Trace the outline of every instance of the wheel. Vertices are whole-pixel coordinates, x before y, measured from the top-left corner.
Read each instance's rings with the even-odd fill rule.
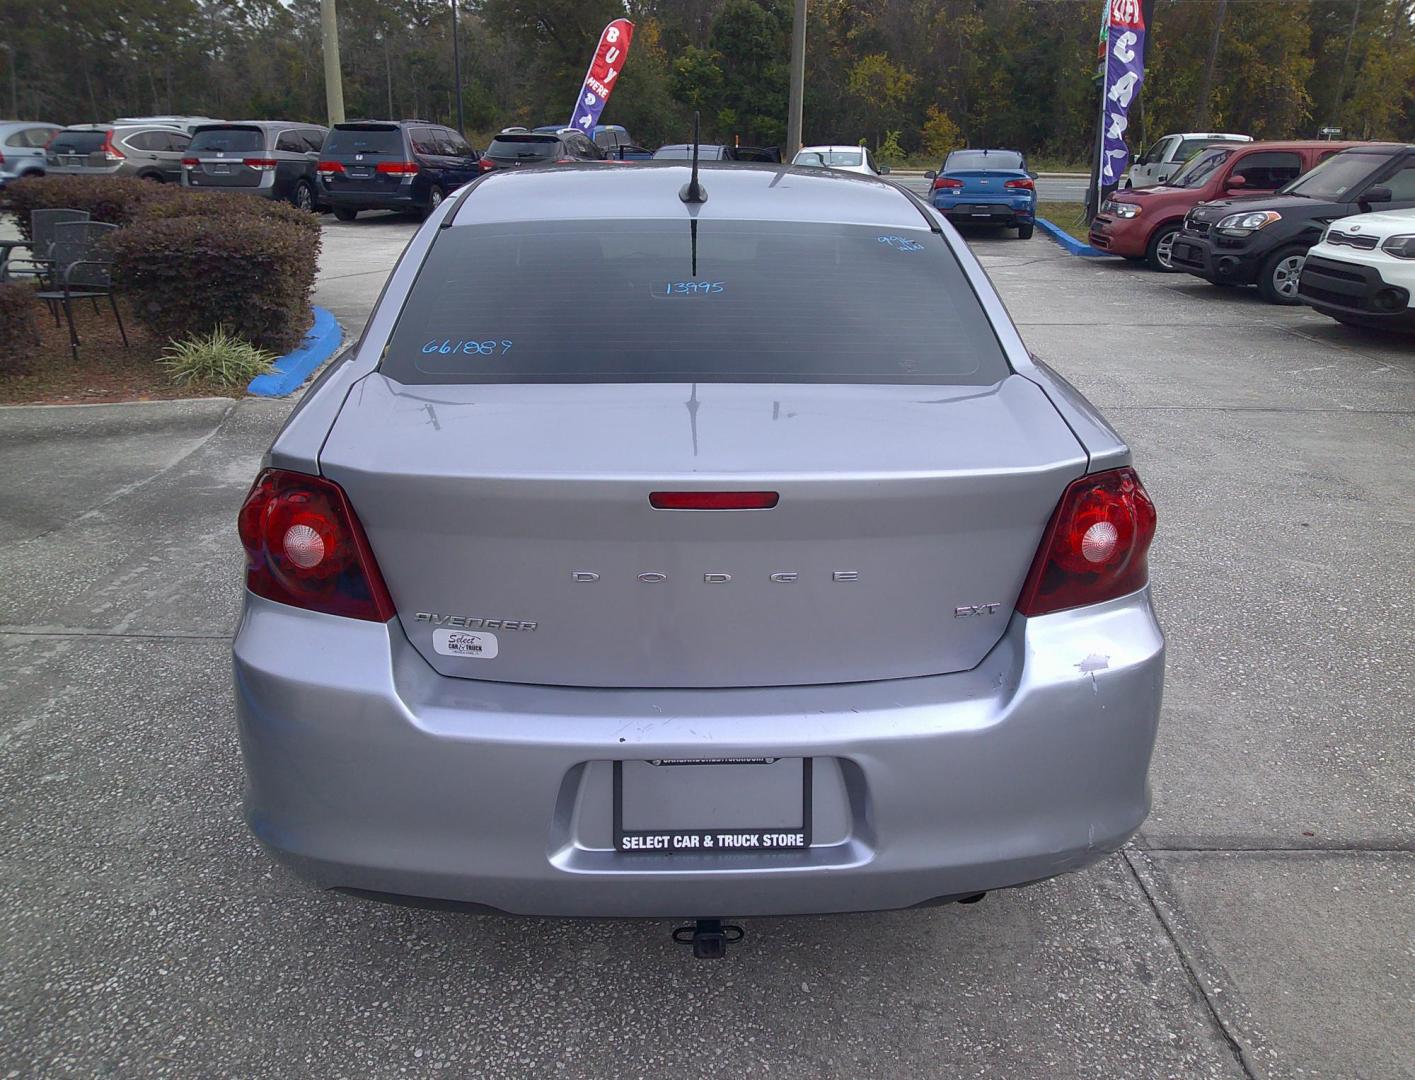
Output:
[[[1034,224],[1028,223],[1017,226],[1017,238],[1020,240],[1026,240],[1031,239],[1034,233]]]
[[[315,200],[313,191],[308,182],[302,180],[297,183],[291,197],[291,202],[296,208],[309,212],[315,212]]]
[[[1264,261],[1257,277],[1258,290],[1263,299],[1271,303],[1287,306],[1299,305],[1298,284],[1306,254],[1306,249],[1289,247],[1275,252]]]
[[[146,181],[160,184],[164,182],[164,178],[160,173],[148,172],[139,175],[139,179]]]
[[[420,216],[425,219],[435,213],[438,208],[445,197],[441,188],[437,186],[430,188],[428,206],[421,212]]]
[[[345,222],[353,222],[357,216],[358,211],[354,209],[342,207],[337,207],[333,209],[333,214],[338,221]]]
[[[1180,270],[1173,265],[1172,257],[1174,240],[1180,229],[1179,223],[1171,223],[1158,229],[1151,238],[1146,248],[1145,261],[1150,268],[1160,273],[1176,273]]]

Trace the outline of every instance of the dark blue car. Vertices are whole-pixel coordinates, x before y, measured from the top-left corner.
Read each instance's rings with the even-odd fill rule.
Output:
[[[932,182],[930,197],[932,204],[954,223],[993,224],[1017,229],[1018,239],[1029,239],[1033,234],[1036,212],[1035,174],[1028,171],[1024,157],[1019,151],[1000,149],[968,149],[951,152],[938,172],[924,173]]]

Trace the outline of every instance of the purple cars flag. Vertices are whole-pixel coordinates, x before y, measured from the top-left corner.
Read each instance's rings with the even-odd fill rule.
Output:
[[[634,24],[626,19],[616,19],[605,27],[581,88],[569,124],[593,137],[595,127],[622,70],[634,30]]]
[[[1141,0],[1110,0],[1107,26],[1105,76],[1103,85],[1102,138],[1099,184],[1102,189],[1116,185],[1129,160],[1129,151],[1126,137],[1131,103],[1138,95],[1144,78],[1145,26]]]

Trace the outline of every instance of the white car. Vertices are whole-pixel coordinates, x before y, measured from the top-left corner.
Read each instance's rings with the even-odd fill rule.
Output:
[[[877,165],[868,147],[847,145],[819,145],[804,147],[796,154],[792,162],[793,166],[821,167],[871,176],[879,176],[890,172],[890,167]]]
[[[1127,188],[1142,188],[1164,184],[1191,157],[1200,150],[1214,143],[1225,142],[1251,142],[1252,138],[1247,135],[1228,133],[1191,133],[1171,133],[1156,141],[1143,155],[1137,155],[1132,165],[1122,179],[1121,186]]]
[[[1415,331],[1415,208],[1352,215],[1332,222],[1319,243],[1308,251],[1297,290],[1301,300],[1316,310],[1348,325]]]

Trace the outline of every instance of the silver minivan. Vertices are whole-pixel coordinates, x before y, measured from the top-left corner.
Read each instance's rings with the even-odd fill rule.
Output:
[[[10,181],[29,176],[42,176],[45,172],[45,146],[61,129],[61,125],[42,122],[0,121],[0,188]]]
[[[46,169],[52,175],[100,175],[132,177],[157,182],[180,182],[182,169],[181,160],[192,138],[187,133],[176,128],[145,124],[131,126],[105,124],[76,126],[61,130],[48,145],[46,152]]]

